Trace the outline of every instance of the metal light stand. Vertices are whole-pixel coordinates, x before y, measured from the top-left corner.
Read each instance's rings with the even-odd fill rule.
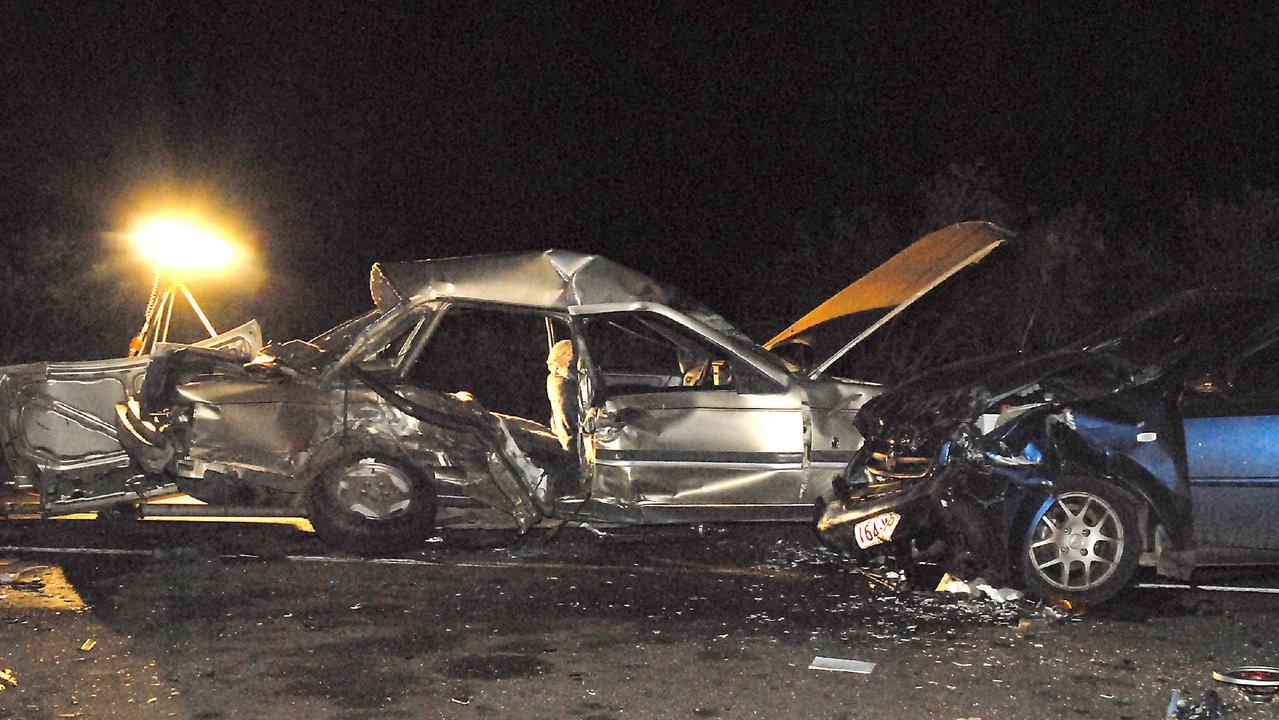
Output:
[[[129,349],[129,358],[149,353],[154,350],[156,344],[168,342],[168,338],[174,306],[180,296],[185,299],[211,337],[215,337],[218,333],[187,286],[176,275],[170,274],[166,280],[164,271],[158,271],[155,277],[143,325],[137,336],[131,341]],[[165,287],[164,292],[159,291],[163,283]]]

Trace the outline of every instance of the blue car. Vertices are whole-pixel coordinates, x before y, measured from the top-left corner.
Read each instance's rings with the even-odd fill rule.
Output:
[[[818,533],[827,542],[860,554],[937,559],[955,573],[1022,583],[1033,595],[1094,604],[1111,598],[1128,583],[1139,565],[1155,566],[1160,574],[1187,579],[1197,567],[1279,564],[1279,285],[1205,288],[1176,295],[1064,349],[1033,358],[1002,356],[965,361],[921,376],[868,401],[855,421],[866,442],[834,486],[833,497],[818,515]]]

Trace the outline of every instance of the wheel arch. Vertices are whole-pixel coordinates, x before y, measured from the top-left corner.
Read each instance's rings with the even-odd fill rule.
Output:
[[[1073,475],[1089,475],[1114,484],[1132,496],[1139,504],[1138,511],[1142,520],[1143,543],[1148,549],[1152,544],[1157,526],[1163,526],[1175,548],[1186,548],[1191,542],[1188,502],[1174,493],[1169,487],[1146,468],[1123,453],[1109,452],[1094,447],[1077,434],[1059,426],[1050,438],[1054,459],[1049,478]],[[1051,496],[1051,488],[1040,491],[1026,491],[1018,501],[1008,517],[1011,542],[1009,546],[1010,560],[1024,551],[1026,534],[1032,521],[1044,508]]]
[[[370,433],[337,435],[320,443],[307,459],[297,477],[298,487],[302,490],[298,494],[300,504],[309,510],[317,478],[333,464],[356,454],[372,454],[383,455],[403,463],[419,473],[425,481],[432,484],[432,490],[436,490],[436,465],[431,462],[423,462],[424,458],[434,460],[434,455],[427,453],[415,453],[394,438]]]
[[[321,540],[333,547],[362,554],[378,554],[409,549],[420,545],[435,526],[438,507],[438,496],[434,468],[430,463],[414,462],[415,455],[393,439],[368,435],[344,436],[340,441],[325,443],[307,463],[308,471],[301,502],[305,513]],[[367,458],[372,466],[385,465],[381,472],[389,471],[404,477],[412,484],[403,499],[407,503],[385,515],[371,516],[359,507],[350,505],[340,497],[338,487],[353,465],[363,465]],[[376,502],[381,492],[368,497]]]

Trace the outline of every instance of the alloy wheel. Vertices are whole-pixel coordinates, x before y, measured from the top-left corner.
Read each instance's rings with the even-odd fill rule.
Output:
[[[1028,549],[1030,566],[1049,585],[1066,591],[1087,591],[1105,582],[1116,570],[1124,551],[1124,527],[1116,510],[1105,500],[1089,492],[1071,491],[1057,496],[1049,507],[1040,515],[1032,532]]]
[[[411,479],[402,471],[394,466],[371,459],[365,459],[345,469],[337,481],[334,490],[341,507],[371,520],[386,520],[407,512],[412,502],[413,488]]]

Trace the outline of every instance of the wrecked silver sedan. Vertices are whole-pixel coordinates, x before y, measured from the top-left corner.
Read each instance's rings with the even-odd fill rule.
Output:
[[[523,532],[547,517],[617,524],[658,524],[728,521],[807,521],[861,441],[852,417],[881,387],[831,376],[830,368],[843,354],[919,296],[1003,242],[1003,233],[987,223],[964,223],[929,234],[761,347],[715,314],[670,288],[604,258],[558,250],[374,265],[371,281],[374,309],[310,341],[265,347],[251,358],[216,348],[186,347],[155,354],[139,384],[133,375],[93,393],[53,368],[0,369],[1,434],[10,484],[39,491],[44,514],[72,512],[179,491],[215,506],[261,515],[268,509],[307,516],[325,542],[357,551],[389,550],[418,544],[436,527],[439,513],[478,505],[505,511]],[[769,349],[849,315],[868,321],[820,363],[800,369]],[[104,447],[118,441],[123,452],[86,454],[75,447],[88,426]],[[57,424],[15,420],[39,405]]]

